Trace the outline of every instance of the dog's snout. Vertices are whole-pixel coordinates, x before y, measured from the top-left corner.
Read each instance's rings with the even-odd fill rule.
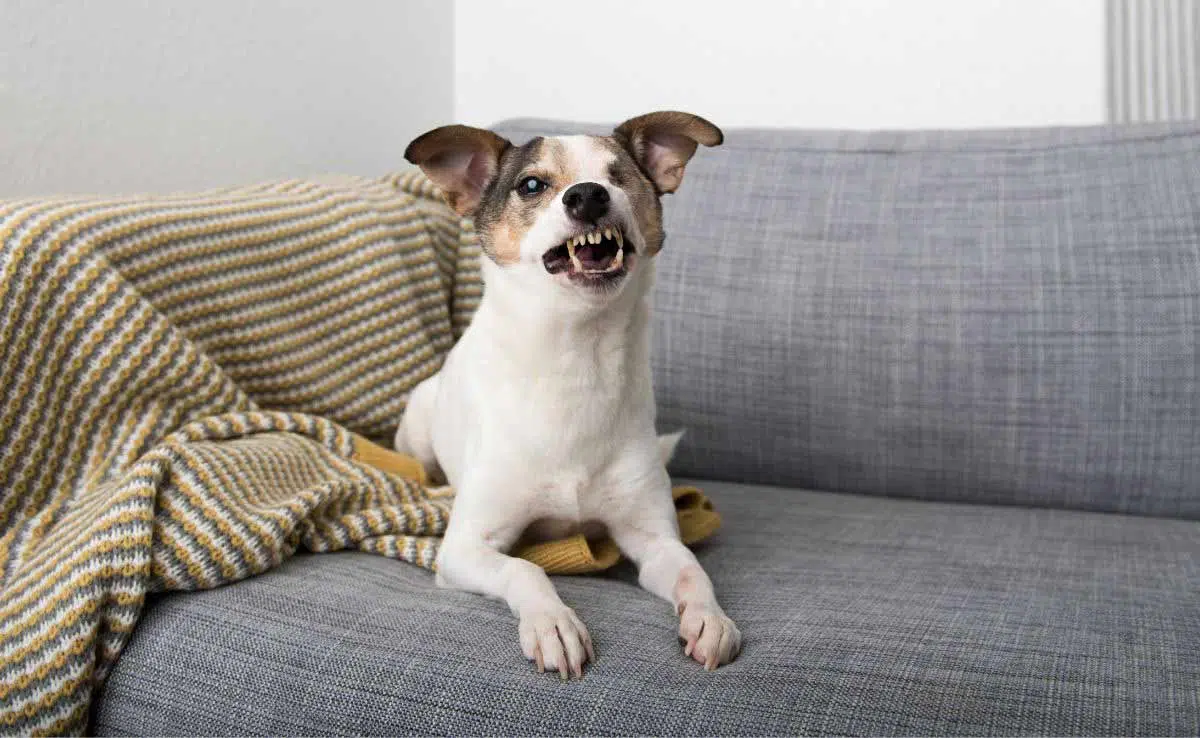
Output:
[[[575,220],[585,223],[595,223],[608,212],[610,197],[605,187],[592,181],[574,185],[567,189],[563,196],[563,202],[568,214]]]

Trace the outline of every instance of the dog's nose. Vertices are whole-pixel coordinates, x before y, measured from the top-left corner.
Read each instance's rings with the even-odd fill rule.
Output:
[[[595,223],[608,212],[610,197],[605,187],[592,181],[574,185],[567,189],[563,196],[563,202],[568,214],[574,219],[584,223]]]

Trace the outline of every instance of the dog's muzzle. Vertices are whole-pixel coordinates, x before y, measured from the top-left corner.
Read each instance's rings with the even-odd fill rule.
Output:
[[[542,260],[548,273],[555,274],[566,273],[572,280],[584,282],[610,280],[626,274],[634,249],[626,242],[624,234],[619,227],[605,226],[572,237],[560,245],[545,252]]]

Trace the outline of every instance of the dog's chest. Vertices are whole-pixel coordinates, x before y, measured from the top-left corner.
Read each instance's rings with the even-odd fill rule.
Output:
[[[578,522],[596,514],[604,504],[604,486],[601,482],[598,469],[576,464],[561,464],[556,468],[548,468],[537,474],[532,475],[528,482],[531,494],[527,498],[531,518],[546,517]]]
[[[528,513],[531,519],[525,533],[527,539],[533,541],[557,539],[580,532],[593,537],[602,533],[605,527],[598,522],[603,516],[606,497],[603,487],[583,469],[565,470],[536,485],[529,501]]]

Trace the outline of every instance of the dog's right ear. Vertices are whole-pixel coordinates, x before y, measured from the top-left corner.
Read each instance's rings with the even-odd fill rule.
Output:
[[[487,130],[460,125],[451,125],[434,129],[413,140],[405,150],[405,159],[420,168],[443,192],[449,205],[461,215],[472,215],[478,207],[483,193],[497,173],[501,154],[511,145],[509,141]]]

